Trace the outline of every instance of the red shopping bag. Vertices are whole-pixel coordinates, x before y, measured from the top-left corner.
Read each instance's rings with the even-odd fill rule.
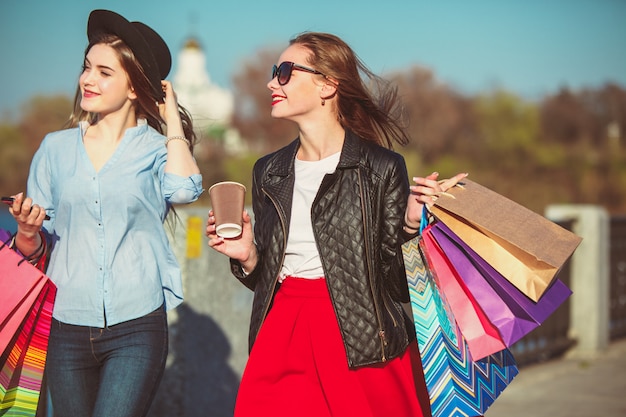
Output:
[[[46,275],[13,250],[5,242],[0,242],[0,349],[0,415],[8,415],[35,416],[40,394],[51,323],[53,306],[57,288]]]
[[[452,313],[456,319],[459,328],[467,343],[472,359],[476,361],[503,350],[506,346],[497,329],[489,320],[453,266],[446,257],[441,248],[431,234],[432,226],[428,226],[422,233],[423,243],[426,250],[425,256],[437,283],[448,301]]]
[[[444,224],[437,221],[432,224],[431,233],[449,260],[492,324],[497,327],[504,342],[509,347],[537,327],[551,315],[561,305],[565,302],[572,292],[560,280],[555,279],[537,302],[530,299],[500,274],[467,245]]]
[[[3,255],[0,267],[0,352],[4,352],[7,347],[23,323],[29,312],[42,291],[47,282],[47,278],[43,273],[29,274],[24,279],[18,278],[21,274],[21,267],[19,255],[15,254],[13,261],[6,262]],[[9,253],[9,250],[3,251]]]

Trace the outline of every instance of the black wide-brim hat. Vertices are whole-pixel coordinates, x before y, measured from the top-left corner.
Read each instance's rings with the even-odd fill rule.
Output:
[[[97,34],[112,34],[117,36],[125,42],[133,52],[144,71],[154,90],[155,98],[160,102],[163,96],[161,81],[167,77],[171,68],[172,61],[169,48],[161,36],[148,26],[140,22],[130,22],[122,16],[109,10],[93,10],[88,17],[87,33],[90,43]]]

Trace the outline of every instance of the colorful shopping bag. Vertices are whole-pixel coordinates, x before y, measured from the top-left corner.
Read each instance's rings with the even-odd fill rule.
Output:
[[[521,291],[534,301],[538,301],[541,296],[550,285],[558,272],[580,243],[581,238],[553,222],[499,194],[468,179],[464,179],[463,184],[453,187],[438,198],[430,209],[434,216],[446,225],[489,264]]]
[[[491,322],[497,327],[504,342],[509,347],[542,323],[573,293],[561,280],[555,279],[536,303],[522,293],[469,247],[444,224],[440,222],[436,222],[431,225],[430,232],[442,249],[448,259]]]
[[[22,266],[28,263],[19,263],[20,259],[19,255],[11,256],[12,260],[6,260],[5,252],[10,253],[10,248],[0,252],[0,296],[0,352],[4,352],[16,333],[23,324],[24,319],[32,307],[42,291],[48,280],[46,276],[41,272],[27,275],[24,279],[16,278],[21,276],[22,272]]]
[[[519,372],[512,354],[508,349],[503,350],[480,360],[472,360],[466,343],[447,304],[445,296],[440,290],[425,260],[419,236],[402,245],[402,249],[405,266],[413,316],[426,384],[428,389],[433,417],[443,417],[458,416],[465,417],[482,415],[514,378]]]
[[[0,339],[2,343],[2,350],[0,354],[0,416],[5,415],[35,416],[39,400],[44,369],[54,301],[56,293],[56,287],[49,278],[34,266],[27,262],[4,242],[0,242]]]
[[[473,359],[477,360],[502,350],[507,347],[499,333],[498,329],[488,318],[457,272],[432,236],[431,232],[432,226],[428,226],[422,232],[422,243],[425,248],[425,255],[432,274],[438,286],[445,297],[458,326],[466,342]]]

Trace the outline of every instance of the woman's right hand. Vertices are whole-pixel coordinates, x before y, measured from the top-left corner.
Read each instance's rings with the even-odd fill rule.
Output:
[[[245,209],[242,214],[243,220],[242,234],[235,238],[225,238],[219,237],[216,233],[215,218],[213,210],[209,210],[206,229],[206,236],[209,238],[208,245],[215,250],[231,258],[238,260],[242,265],[245,271],[249,272],[253,270],[257,262],[257,256],[256,247],[253,242],[253,234],[251,217]]]
[[[14,196],[14,202],[9,208],[10,213],[12,214],[17,224],[16,245],[20,252],[26,254],[34,253],[42,244],[40,232],[44,220],[46,216],[46,212],[41,206],[34,204],[32,199],[28,197],[24,198],[23,192]]]
[[[24,198],[23,193],[20,193],[16,195],[15,194],[13,203],[10,207],[9,210],[15,219],[18,226],[18,233],[30,238],[38,234],[41,228],[47,212],[39,205],[33,204],[33,200],[29,197]]]

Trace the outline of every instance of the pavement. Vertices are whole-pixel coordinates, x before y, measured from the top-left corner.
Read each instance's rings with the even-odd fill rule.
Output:
[[[562,358],[522,367],[518,375],[486,412],[484,417],[626,417],[626,338],[611,342],[607,349],[591,357],[582,358],[568,355]]]

